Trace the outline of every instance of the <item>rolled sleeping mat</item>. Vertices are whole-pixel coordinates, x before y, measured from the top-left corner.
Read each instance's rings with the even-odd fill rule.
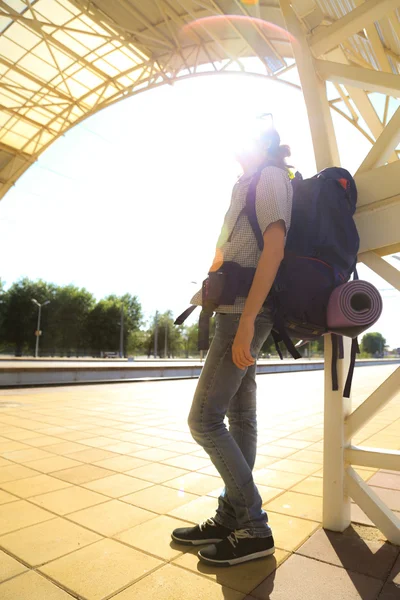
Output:
[[[355,338],[374,324],[379,318],[382,312],[383,305],[381,296],[379,292],[373,285],[366,281],[360,280],[355,280],[339,286],[332,293],[329,300],[327,312],[327,323],[329,331],[352,338]]]

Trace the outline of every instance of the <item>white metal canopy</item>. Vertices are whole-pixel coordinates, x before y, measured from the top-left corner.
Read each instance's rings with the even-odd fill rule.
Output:
[[[105,107],[130,95],[184,78],[213,73],[249,73],[296,85],[287,79],[288,71],[297,68],[307,108],[317,167],[340,166],[340,161],[331,113],[337,111],[363,133],[372,146],[356,174],[359,202],[356,218],[361,240],[359,259],[400,291],[400,273],[380,257],[400,250],[400,164],[398,160],[400,139],[400,39],[399,0],[0,0],[0,199],[46,147],[75,124]],[[345,363],[339,370],[340,390],[331,392],[330,366],[331,348],[329,341],[325,345],[326,370],[324,454],[324,527],[341,531],[350,523],[350,495],[391,541],[400,545],[400,521],[367,486],[352,468],[352,464],[400,470],[400,453],[353,447],[351,437],[400,390],[400,367],[352,414],[350,401],[342,398]],[[328,100],[325,81],[333,82],[338,97]],[[378,111],[371,99],[375,92],[383,97],[383,111]]]
[[[279,1],[270,0],[75,0],[0,0],[0,198],[49,144],[78,122],[99,110],[129,95],[185,77],[207,73],[248,72],[284,81],[287,73],[293,66],[293,49]],[[330,103],[331,107],[353,123],[372,142],[378,138],[387,122],[390,96],[399,98],[400,26],[398,9],[400,0],[296,0],[291,2],[313,54],[321,77],[335,82],[338,94]],[[369,98],[369,92],[387,93],[384,115],[378,115]],[[390,139],[387,161],[392,163],[397,157],[395,141]],[[246,57],[256,57],[249,66]]]

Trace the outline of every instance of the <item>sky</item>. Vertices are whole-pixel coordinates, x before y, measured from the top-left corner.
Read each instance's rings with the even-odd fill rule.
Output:
[[[291,164],[305,176],[312,176],[316,171],[306,111],[301,93],[292,87],[249,76],[231,75],[227,76],[204,76],[149,91],[124,100],[102,111],[74,128],[53,144],[23,176],[0,202],[0,277],[8,286],[23,276],[50,281],[59,285],[71,284],[89,289],[98,299],[109,294],[121,295],[127,292],[138,296],[147,319],[157,311],[171,309],[176,316],[188,306],[192,295],[206,276],[214,255],[215,246],[240,168],[234,158],[234,147],[254,125],[257,115],[271,111],[283,143],[288,143],[292,149]],[[373,330],[382,332],[390,346],[400,347],[400,322],[397,316],[399,293],[362,265],[359,274],[382,290],[385,312]],[[369,149],[369,142],[342,117],[333,113],[343,167],[354,173]],[[389,262],[398,268],[400,262],[389,258]],[[199,316],[195,311],[192,322]]]

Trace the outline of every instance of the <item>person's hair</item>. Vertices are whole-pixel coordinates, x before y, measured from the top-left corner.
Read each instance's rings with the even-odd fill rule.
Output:
[[[291,156],[290,146],[286,145],[280,145],[280,137],[277,131],[273,128],[261,133],[261,140],[265,146],[266,154],[268,160],[275,162],[278,167],[283,168],[287,168],[288,166],[285,159]]]
[[[285,159],[291,156],[291,151],[289,145],[282,145],[276,146],[272,145],[274,146],[269,147],[267,151],[267,157],[274,162],[281,168],[288,168],[288,166]]]

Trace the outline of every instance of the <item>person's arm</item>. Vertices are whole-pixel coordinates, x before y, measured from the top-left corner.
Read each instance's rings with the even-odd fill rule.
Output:
[[[252,285],[249,292],[234,341],[232,349],[232,355],[234,364],[240,369],[244,369],[254,364],[255,360],[251,354],[250,349],[254,334],[254,326],[255,320],[272,286],[284,255],[285,236],[286,232],[284,220],[280,220],[269,225],[265,231],[263,236],[264,242],[264,247],[259,260]]]

